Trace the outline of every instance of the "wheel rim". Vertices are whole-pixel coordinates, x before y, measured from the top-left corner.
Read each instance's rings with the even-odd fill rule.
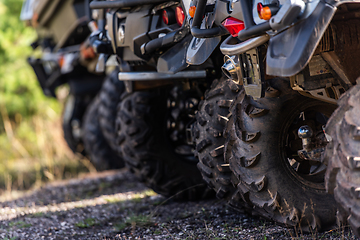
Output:
[[[326,104],[321,102],[314,102],[302,105],[299,110],[292,113],[286,122],[285,126],[280,133],[282,137],[281,146],[283,146],[283,152],[285,164],[289,168],[292,175],[303,183],[309,186],[320,189],[324,189],[324,178],[326,170],[326,165],[321,162],[308,160],[301,158],[297,152],[303,148],[301,139],[298,135],[297,132],[300,127],[306,125],[310,126],[314,130],[314,135],[312,138],[312,142],[314,142],[316,147],[320,148],[325,147],[327,143],[325,135],[323,131],[326,123],[333,111],[333,108]]]
[[[170,145],[176,154],[181,156],[184,160],[196,163],[199,161],[194,155],[195,149],[195,144],[189,141],[189,133],[191,125],[195,122],[195,114],[202,95],[197,89],[193,89],[185,91],[181,89],[181,86],[175,86],[170,92],[169,96],[167,100],[167,105],[168,113],[166,117],[166,134],[169,140]]]

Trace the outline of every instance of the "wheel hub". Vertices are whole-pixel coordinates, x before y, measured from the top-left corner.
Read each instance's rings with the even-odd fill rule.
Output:
[[[188,156],[193,156],[195,147],[194,144],[189,144],[188,137],[191,125],[195,120],[195,113],[197,109],[201,96],[197,93],[199,92],[190,90],[186,91],[183,90],[179,87],[175,87],[170,93],[170,95],[167,101],[168,114],[167,121],[166,126],[167,124],[168,135],[176,153],[181,155]]]
[[[322,109],[310,108],[302,112],[296,117],[288,130],[288,134],[286,139],[287,153],[287,158],[289,163],[292,168],[299,176],[312,182],[318,183],[323,182],[326,166],[323,162],[323,155],[328,141],[323,130],[328,119],[327,114],[323,114]]]

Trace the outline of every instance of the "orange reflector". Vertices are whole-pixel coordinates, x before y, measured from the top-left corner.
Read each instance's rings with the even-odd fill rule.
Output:
[[[38,26],[38,21],[39,15],[36,13],[34,13],[32,18],[31,21],[32,26],[35,28]]]
[[[60,68],[62,68],[63,64],[64,66],[65,60],[63,55],[59,57],[58,62]]]
[[[195,14],[196,8],[196,6],[191,6],[189,9],[189,13],[190,17],[192,17],[193,18]]]
[[[272,16],[271,10],[269,6],[264,6],[260,3],[257,4],[257,8],[258,14],[260,19],[266,20],[270,20]]]
[[[81,45],[80,52],[82,58],[85,59],[93,59],[96,55],[92,47],[84,45]]]
[[[239,32],[245,28],[245,26],[244,22],[238,19],[231,17],[228,18],[222,22],[222,24],[233,37],[237,37]]]

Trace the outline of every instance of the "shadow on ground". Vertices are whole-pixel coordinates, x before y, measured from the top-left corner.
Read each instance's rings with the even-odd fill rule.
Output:
[[[42,188],[27,193],[15,199],[10,199],[0,202],[0,239],[7,239],[345,239],[354,239],[350,230],[336,229],[323,233],[315,232],[307,234],[281,227],[259,218],[252,217],[229,208],[222,202],[215,200],[192,202],[175,202],[158,195],[137,182],[131,174],[123,170],[87,175],[81,178],[48,184]]]

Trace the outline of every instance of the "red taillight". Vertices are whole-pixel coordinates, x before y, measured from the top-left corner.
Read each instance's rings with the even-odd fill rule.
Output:
[[[235,18],[231,17],[230,17],[223,21],[222,24],[233,37],[237,37],[239,32],[245,28],[245,26],[244,22]]]
[[[165,10],[163,10],[162,17],[164,23],[168,25],[169,23],[169,17],[168,12],[165,8]]]
[[[176,6],[175,17],[176,15],[176,20],[179,26],[182,26],[185,19],[185,15],[183,10],[179,5],[177,8]]]

